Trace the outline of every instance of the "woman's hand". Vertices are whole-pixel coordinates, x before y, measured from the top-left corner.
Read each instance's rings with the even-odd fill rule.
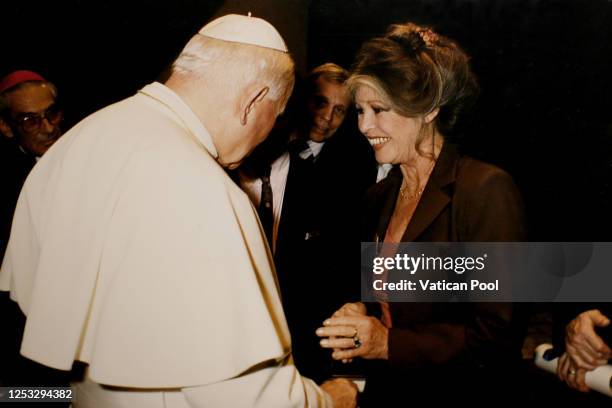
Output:
[[[570,387],[583,392],[589,392],[590,388],[586,385],[585,380],[586,371],[577,367],[573,362],[568,353],[564,353],[559,359],[557,370],[557,374],[560,380],[565,382]]]
[[[388,359],[388,329],[377,319],[373,317],[359,314],[328,318],[324,323],[324,327],[317,329],[316,334],[320,337],[324,337],[320,343],[323,348],[329,348],[333,349],[332,358],[339,360],[348,360],[357,357],[361,357],[367,359]]]
[[[358,302],[353,303],[346,303],[339,309],[334,313],[332,317],[357,316],[366,316],[367,312],[365,304]],[[353,359],[342,359],[342,363],[351,363]],[[351,331],[350,337],[352,338],[354,331]],[[334,349],[334,351],[341,351],[341,349]],[[337,337],[332,337],[333,340]]]

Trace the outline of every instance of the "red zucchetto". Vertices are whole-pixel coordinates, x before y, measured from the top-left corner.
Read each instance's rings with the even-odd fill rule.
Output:
[[[32,71],[24,70],[20,70],[10,73],[0,80],[0,93],[1,93],[11,88],[24,82],[31,81],[37,81],[46,82],[46,80],[40,75]]]

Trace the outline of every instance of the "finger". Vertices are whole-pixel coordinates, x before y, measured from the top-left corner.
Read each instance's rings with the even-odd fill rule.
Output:
[[[582,358],[590,367],[578,367],[588,370],[592,370],[602,365],[607,364],[608,358],[603,356],[601,353],[592,354],[588,354],[585,350],[579,350],[578,352]]]
[[[564,375],[563,368],[566,357],[566,354],[564,354],[559,358],[556,370],[556,373],[558,377],[561,381],[564,381]]]
[[[347,303],[334,312],[333,316],[343,316],[352,311],[358,308],[357,307],[354,303]]]
[[[568,332],[566,339],[566,343],[568,347],[572,347],[576,349],[584,350],[588,353],[594,355],[599,353],[597,347],[602,347],[605,343],[595,333],[592,329],[586,329],[582,327],[577,327]]]
[[[560,380],[565,382],[566,381],[569,365],[569,358],[567,353],[565,353],[560,357],[557,369],[557,373]]]
[[[578,349],[575,354],[576,354],[572,360],[574,360],[574,365],[581,369],[588,370],[592,370],[596,368],[599,364],[597,364],[598,359],[594,357],[592,353],[582,349]]]
[[[338,338],[334,339],[322,339],[320,342],[321,347],[325,348],[344,349],[350,348],[354,348],[355,344],[353,338]]]
[[[346,349],[338,351],[334,351],[332,354],[332,358],[336,360],[351,359],[355,358],[360,356],[361,350],[362,349],[356,348],[358,349],[352,348],[354,349]]]
[[[581,368],[588,369],[592,369],[597,366],[598,361],[603,359],[601,354],[587,349],[583,347],[573,347],[568,345],[566,348],[572,360],[577,365]]]
[[[566,383],[570,388],[577,389],[577,384],[575,383],[575,379],[576,375],[567,375],[566,378]]]
[[[360,316],[364,315],[362,314],[357,310],[349,309],[345,309],[340,311],[335,312],[332,316],[334,318],[349,316]]]
[[[600,327],[604,327],[609,325],[610,323],[610,319],[608,318],[600,312],[601,311],[596,309],[594,310],[589,311],[589,314],[594,324]]]
[[[316,335],[320,337],[328,337],[332,336],[347,337],[353,337],[357,335],[357,329],[352,326],[331,326],[327,327],[321,327],[316,330]]]
[[[600,353],[593,353],[589,351],[583,349],[579,349],[578,352],[579,355],[586,364],[594,368],[590,368],[593,369],[595,368],[599,365],[598,362],[604,360],[600,357]],[[607,361],[603,361],[602,364],[603,364]],[[579,367],[579,368],[583,368],[588,369],[584,367]]]
[[[333,317],[325,320],[322,324],[326,327],[335,326],[348,326],[357,327],[362,320],[363,322],[364,316],[342,316],[340,317]]]
[[[577,373],[571,373],[576,370],[573,366],[569,365],[567,370],[566,372],[565,381],[568,386],[575,389],[577,388],[576,377]]]
[[[598,367],[594,365],[586,362],[586,361],[579,357],[572,356],[571,361],[572,365],[577,368],[589,371],[593,370]]]
[[[592,370],[597,367],[588,362],[583,355],[580,349],[567,345],[566,350],[569,356],[573,366],[587,370]]]
[[[598,356],[604,354],[609,354],[611,350],[610,349],[599,335],[597,335],[594,331],[590,331],[585,337],[586,342],[591,350],[593,350]]]
[[[350,310],[355,308],[354,304],[352,303],[346,303],[339,309],[337,310],[341,311],[345,311]]]
[[[346,315],[356,316],[365,315],[365,308],[362,304],[358,303],[350,303],[352,304],[347,304],[345,310]]]
[[[585,381],[586,371],[584,370],[578,370],[576,376],[575,375],[575,380],[577,387],[578,390],[582,392],[589,392],[590,388],[586,385]]]

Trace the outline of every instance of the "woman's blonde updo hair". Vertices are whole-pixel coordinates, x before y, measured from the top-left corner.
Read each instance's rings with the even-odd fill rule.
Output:
[[[348,83],[349,89],[353,95],[359,86],[364,85],[371,86],[390,107],[403,116],[412,117],[426,114],[437,108],[440,109],[435,121],[438,131],[444,136],[453,129],[460,115],[473,101],[479,92],[476,78],[471,70],[468,56],[455,42],[424,27],[411,23],[391,25],[385,35],[365,42],[358,53]]]

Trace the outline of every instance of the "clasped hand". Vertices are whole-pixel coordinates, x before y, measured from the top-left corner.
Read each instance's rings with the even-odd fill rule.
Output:
[[[366,315],[366,309],[364,303],[347,303],[338,310],[328,319],[323,322],[323,326],[316,330],[317,336],[321,337],[321,347],[333,349],[332,358],[348,362],[357,357],[368,359],[388,359],[388,330],[379,319]]]
[[[570,387],[583,392],[588,392],[589,388],[585,382],[585,376],[587,371],[591,371],[600,366],[606,364],[612,355],[611,349],[595,331],[595,327],[604,327],[610,325],[610,320],[598,310],[590,310],[580,314],[567,325],[565,342],[566,348],[566,352],[560,357],[557,369],[557,374],[561,380],[567,383]]]

